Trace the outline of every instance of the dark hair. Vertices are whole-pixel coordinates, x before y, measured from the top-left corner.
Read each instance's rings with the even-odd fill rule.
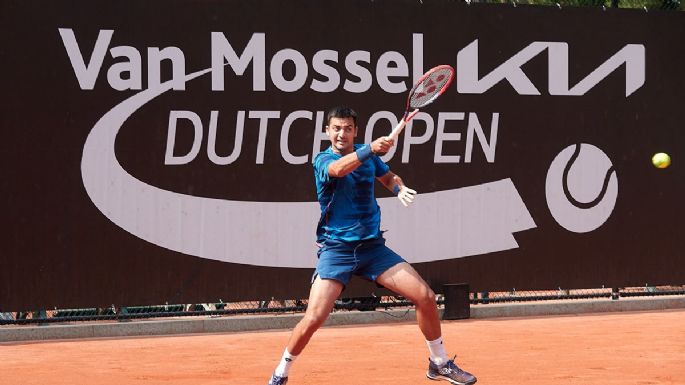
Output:
[[[331,118],[352,118],[354,123],[355,128],[357,125],[357,114],[354,110],[349,107],[345,106],[338,106],[332,108],[328,111],[326,121],[327,127]]]

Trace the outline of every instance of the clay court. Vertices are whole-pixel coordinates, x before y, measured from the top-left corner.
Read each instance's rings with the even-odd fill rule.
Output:
[[[457,363],[478,376],[480,384],[517,384],[538,385],[685,384],[685,309],[648,312],[611,313],[548,317],[475,319],[443,322],[443,333],[449,351],[459,353]],[[265,385],[287,342],[289,330],[259,332],[132,338],[73,340],[25,343],[8,343],[0,345],[0,369],[4,383],[29,384],[180,384],[206,384]],[[317,333],[291,370],[289,384],[361,385],[370,383],[382,385],[447,383],[425,379],[427,349],[416,324],[401,324],[343,327],[324,327]]]

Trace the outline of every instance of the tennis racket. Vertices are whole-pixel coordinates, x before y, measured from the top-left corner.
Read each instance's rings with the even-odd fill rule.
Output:
[[[388,137],[395,141],[407,123],[418,113],[420,109],[430,104],[443,94],[453,81],[455,74],[455,69],[448,65],[439,65],[426,72],[416,83],[409,93],[405,112],[402,119],[392,131]]]

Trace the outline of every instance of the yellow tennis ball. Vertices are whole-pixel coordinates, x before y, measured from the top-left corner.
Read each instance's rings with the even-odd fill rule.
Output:
[[[653,165],[658,168],[662,169],[668,167],[671,163],[671,159],[669,155],[665,153],[661,152],[653,155],[652,160]]]

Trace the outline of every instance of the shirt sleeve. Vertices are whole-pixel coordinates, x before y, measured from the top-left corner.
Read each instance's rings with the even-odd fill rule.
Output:
[[[315,177],[317,184],[326,184],[330,182],[331,178],[328,173],[328,169],[330,164],[336,160],[334,155],[329,153],[322,152],[317,155],[315,159],[313,164]]]
[[[384,162],[377,155],[373,155],[371,159],[372,159],[375,165],[375,177],[380,177],[386,174],[390,169],[388,165]]]

